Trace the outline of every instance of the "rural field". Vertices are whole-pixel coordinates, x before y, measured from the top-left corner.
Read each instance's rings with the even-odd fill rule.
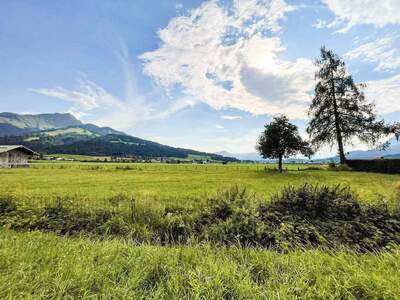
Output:
[[[23,1],[1,0],[0,8],[0,299],[218,299],[400,300],[400,0],[213,0]]]
[[[368,203],[380,203],[385,200],[391,206],[397,204],[397,188],[400,183],[400,175],[395,175],[352,172],[328,171],[327,166],[291,164],[285,165],[289,172],[281,174],[275,171],[276,166],[272,164],[230,164],[226,165],[218,164],[199,165],[187,164],[145,164],[52,162],[50,163],[33,163],[30,169],[0,169],[1,184],[0,189],[2,193],[13,193],[17,199],[25,202],[40,203],[60,197],[69,197],[71,201],[78,198],[79,206],[89,204],[93,209],[107,203],[109,198],[122,193],[139,199],[162,205],[184,206],[194,206],[211,195],[222,189],[237,185],[266,198],[278,192],[287,185],[299,186],[305,183],[324,185],[338,185],[349,186],[364,201]]]
[[[392,175],[331,170],[326,166],[288,165],[288,171],[281,174],[273,170],[275,165],[253,164],[211,164],[207,165],[82,163],[74,162],[32,163],[30,169],[0,169],[2,212],[0,240],[0,298],[89,298],[240,299],[397,299],[400,294],[400,248],[392,243],[377,251],[363,251],[342,240],[333,248],[328,244],[307,244],[291,240],[291,234],[296,237],[296,230],[277,239],[278,248],[250,243],[251,239],[234,241],[222,240],[212,227],[207,229],[207,238],[193,238],[189,233],[193,232],[191,214],[202,214],[203,205],[227,190],[247,190],[246,201],[268,201],[286,186],[302,187],[305,183],[332,186],[340,185],[350,187],[364,205],[380,207],[385,204],[390,211],[396,211],[399,203],[400,175]],[[92,211],[110,211],[113,216],[100,228],[107,228],[100,232],[87,219]],[[241,207],[237,214],[244,217],[249,211]],[[134,201],[135,210],[127,205],[121,205],[125,200],[128,204]],[[7,203],[9,197],[17,208],[10,208]],[[123,221],[131,212],[134,221]],[[228,235],[229,226],[221,231]],[[166,232],[171,235],[163,239]]]

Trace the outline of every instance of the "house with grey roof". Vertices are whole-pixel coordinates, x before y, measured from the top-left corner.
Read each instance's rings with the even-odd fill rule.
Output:
[[[39,156],[39,154],[26,147],[22,145],[0,145],[0,168],[14,168],[29,167],[29,158],[35,156]]]

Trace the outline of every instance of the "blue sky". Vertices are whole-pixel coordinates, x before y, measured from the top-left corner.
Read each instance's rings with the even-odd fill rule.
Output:
[[[331,0],[267,0],[175,1],[171,0],[61,1],[21,1],[3,0],[0,4],[0,110],[22,113],[70,112],[83,121],[119,129],[136,136],[153,140],[166,144],[214,152],[224,150],[236,153],[253,152],[255,141],[264,124],[277,114],[285,113],[304,131],[307,120],[306,110],[312,96],[314,69],[313,61],[318,55],[320,46],[325,45],[343,56],[356,82],[367,82],[366,97],[376,103],[379,114],[391,122],[400,118],[400,0],[363,1]],[[365,147],[356,142],[347,149]],[[330,153],[331,149],[323,149],[319,155]]]

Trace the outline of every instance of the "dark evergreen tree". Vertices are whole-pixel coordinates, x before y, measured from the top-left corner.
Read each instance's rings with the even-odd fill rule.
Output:
[[[299,135],[297,125],[291,124],[285,115],[275,117],[271,123],[265,125],[265,128],[258,140],[256,148],[262,156],[264,158],[269,158],[278,159],[279,167],[279,171],[282,172],[282,159],[292,156],[298,153],[300,153],[308,157],[310,157],[313,153],[312,149],[309,146],[308,142],[302,140],[301,136]]]
[[[315,61],[318,68],[315,77],[317,81],[315,88],[315,95],[309,109],[309,117],[311,118],[307,131],[311,138],[311,142],[317,150],[323,144],[337,145],[341,164],[345,164],[345,155],[344,146],[352,141],[352,137],[356,137],[363,142],[375,145],[382,136],[394,131],[394,127],[385,125],[384,120],[377,120],[374,104],[366,101],[363,91],[365,84],[355,84],[352,77],[346,70],[344,61],[337,55],[323,46],[321,49],[321,57]]]

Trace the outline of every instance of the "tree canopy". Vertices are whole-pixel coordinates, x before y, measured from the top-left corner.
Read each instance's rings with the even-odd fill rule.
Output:
[[[258,140],[257,149],[263,158],[269,158],[278,159],[279,165],[279,171],[282,171],[282,159],[292,156],[299,153],[309,157],[313,154],[313,152],[308,143],[302,139],[298,132],[298,129],[296,125],[290,123],[287,117],[283,115],[275,117],[272,122],[266,125]]]
[[[367,102],[363,90],[366,86],[365,84],[355,84],[353,80],[352,75],[347,72],[344,61],[337,55],[323,46],[321,49],[321,57],[315,61],[318,68],[315,77],[317,82],[315,88],[315,94],[309,109],[309,117],[311,118],[307,130],[311,138],[311,142],[317,150],[323,144],[337,145],[341,163],[345,164],[345,157],[344,146],[352,142],[353,137],[357,137],[360,141],[374,145],[378,142],[382,136],[392,133],[396,130],[396,125],[386,125],[384,121],[377,118],[374,103]]]

